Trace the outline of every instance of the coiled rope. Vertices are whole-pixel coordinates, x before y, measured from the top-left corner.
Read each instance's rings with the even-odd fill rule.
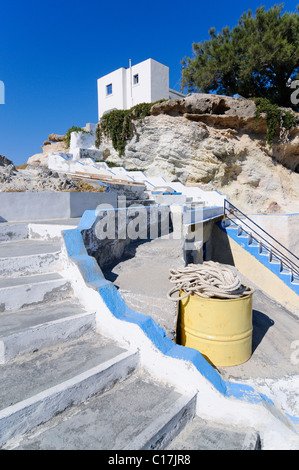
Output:
[[[176,285],[168,292],[167,297],[169,300],[178,301],[187,297],[193,293],[205,298],[217,297],[215,298],[233,299],[248,295],[254,291],[252,288],[244,286],[238,275],[236,268],[211,261],[207,261],[202,264],[191,264],[185,267],[176,269],[170,269],[170,273],[169,278],[170,282]],[[182,290],[185,294],[180,297],[172,297],[174,293]]]

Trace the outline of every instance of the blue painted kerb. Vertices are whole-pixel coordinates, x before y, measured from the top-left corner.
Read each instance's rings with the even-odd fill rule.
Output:
[[[113,315],[120,320],[129,322],[138,325],[144,333],[152,342],[154,346],[166,356],[186,361],[191,362],[196,368],[221,394],[225,396],[247,401],[251,403],[257,403],[265,401],[273,405],[273,402],[266,396],[257,392],[249,385],[224,381],[220,375],[197,350],[176,344],[166,336],[165,330],[156,324],[152,318],[139,312],[134,311],[128,307],[116,288],[113,284],[102,276],[96,261],[93,257],[89,256],[84,245],[81,231],[90,229],[96,221],[96,211],[87,210],[85,211],[77,228],[66,230],[62,232],[68,255],[77,265],[86,283],[97,290],[99,294]]]

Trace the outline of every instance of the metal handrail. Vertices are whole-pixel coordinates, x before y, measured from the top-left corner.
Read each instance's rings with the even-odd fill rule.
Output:
[[[277,249],[270,244],[267,240],[263,239],[267,244],[267,246],[261,242],[258,238],[255,238],[252,234],[252,233],[247,232],[242,226],[242,231],[243,231],[260,245],[261,245],[272,253],[283,263],[293,272],[295,272],[298,276],[299,274],[299,269],[297,265],[291,260],[284,255]],[[228,219],[232,220],[233,221],[229,216]]]
[[[259,239],[255,238],[252,233],[248,233],[243,227],[242,229],[245,233],[253,238],[257,243],[261,243],[260,238],[265,241],[268,246],[265,246],[262,244],[266,249],[270,249],[278,258],[283,258],[279,260],[284,263],[290,269],[298,274],[299,274],[299,266],[295,262],[291,260],[278,249],[274,246],[239,217],[235,214],[235,218],[239,220],[249,228],[252,232],[256,234]],[[269,234],[239,209],[228,201],[224,199],[224,213],[228,219],[233,221],[234,220],[225,213],[227,209],[231,215],[232,212],[226,206],[228,205],[234,208],[238,212],[240,213],[247,219],[256,226],[263,232],[278,244],[285,250],[291,254],[294,258],[299,259],[296,255],[289,250],[271,235]]]
[[[297,259],[299,260],[299,257],[298,257],[293,253],[289,250],[271,235],[267,232],[261,227],[257,224],[245,214],[235,206],[225,199],[224,202],[224,209],[226,209],[226,203],[230,206],[231,206],[244,216],[247,219],[256,226],[268,236],[272,239],[283,248],[287,251],[293,256]],[[237,217],[240,221],[241,219]]]

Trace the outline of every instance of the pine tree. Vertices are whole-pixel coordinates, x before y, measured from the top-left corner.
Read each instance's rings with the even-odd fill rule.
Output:
[[[266,11],[264,7],[257,8],[255,17],[250,9],[242,15],[237,25],[230,30],[229,27],[224,27],[220,33],[216,34],[214,27],[209,30],[210,40],[193,44],[194,58],[183,58],[182,84],[189,92],[216,93],[230,96],[238,94],[246,98],[263,97],[280,106],[299,108],[296,104],[292,103],[290,97],[294,89],[289,88],[291,82],[299,79],[299,5],[294,13],[283,12],[283,4],[274,6]]]

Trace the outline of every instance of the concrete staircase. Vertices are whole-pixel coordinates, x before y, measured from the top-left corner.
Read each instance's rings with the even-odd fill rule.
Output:
[[[227,425],[225,429],[212,426],[196,417],[196,395],[182,394],[166,382],[162,382],[149,375],[140,365],[139,350],[129,349],[104,336],[97,330],[95,313],[84,308],[74,296],[70,280],[65,275],[59,230],[66,222],[58,222],[51,225],[53,237],[49,237],[49,231],[42,225],[40,233],[47,234],[47,239],[38,236],[39,230],[31,231],[25,227],[16,231],[8,224],[1,229],[0,256],[0,369],[1,373],[0,390],[0,449],[150,449],[183,448],[198,449],[202,448],[219,449],[224,448],[255,449],[260,447],[259,437],[255,431]]]

